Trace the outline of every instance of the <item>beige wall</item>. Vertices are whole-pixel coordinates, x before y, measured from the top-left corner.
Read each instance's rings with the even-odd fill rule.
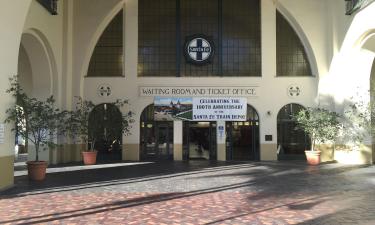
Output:
[[[123,160],[138,161],[140,160],[140,148],[139,144],[124,144],[123,147],[123,154],[122,158]]]
[[[14,156],[2,156],[4,157],[0,157],[0,191],[11,186],[13,183],[14,182],[13,169]]]
[[[82,151],[86,151],[85,144],[64,144],[64,145],[58,148],[52,149],[49,152],[49,163],[52,164],[66,163],[73,162],[78,162],[82,161]]]
[[[261,144],[260,149],[261,149],[260,154],[260,160],[265,161],[276,161],[277,159],[277,144]]]

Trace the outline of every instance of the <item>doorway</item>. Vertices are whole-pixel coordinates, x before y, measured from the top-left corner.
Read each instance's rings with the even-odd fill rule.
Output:
[[[278,156],[278,160],[306,160],[305,150],[311,148],[311,144],[310,137],[302,129],[298,127],[296,122],[292,119],[294,114],[295,115],[302,110],[305,109],[302,105],[292,103],[288,104],[281,108],[277,116],[277,136]]]
[[[142,127],[141,132],[141,160],[173,160],[173,122],[142,122],[141,127]]]
[[[185,160],[216,160],[217,158],[216,122],[190,122],[186,121],[184,124],[184,131],[183,142],[184,148],[183,155]]]
[[[140,140],[140,160],[150,160],[154,161],[163,160],[173,160],[173,121],[154,121],[154,105],[152,104],[146,107],[143,111],[141,115]]]
[[[122,128],[119,126],[122,126],[122,113],[116,106],[112,104],[105,103],[96,106],[90,113],[89,118],[89,129],[94,130],[95,134],[95,149],[98,151],[97,160],[102,162],[113,161],[118,161],[122,160]],[[92,140],[88,140],[91,142]]]
[[[258,115],[256,111],[252,106],[248,105],[247,108],[247,121],[230,122],[226,122],[226,132],[227,130],[226,146],[227,160],[245,161],[252,160],[260,160],[260,148],[259,123],[259,119]]]

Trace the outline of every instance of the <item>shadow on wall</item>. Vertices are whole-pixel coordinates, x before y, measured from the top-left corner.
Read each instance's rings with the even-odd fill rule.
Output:
[[[322,152],[322,162],[332,161],[336,161],[340,163],[351,164],[373,164],[374,148],[372,148],[372,139],[370,134],[374,126],[365,128],[371,119],[370,104],[366,103],[366,99],[369,99],[369,92],[365,92],[361,90],[353,94],[353,95],[350,99],[346,99],[340,103],[332,96],[328,95],[321,95],[319,98],[319,106],[325,108],[335,111],[342,116],[343,130],[335,143],[320,144],[319,147]],[[353,106],[357,111],[353,112]],[[363,97],[364,93],[368,95]]]

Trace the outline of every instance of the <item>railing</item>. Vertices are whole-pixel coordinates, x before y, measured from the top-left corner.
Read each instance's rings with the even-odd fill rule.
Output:
[[[36,0],[53,15],[57,15],[57,1],[59,0]]]
[[[350,15],[364,8],[370,4],[375,1],[375,0],[345,0],[346,4],[346,15]]]

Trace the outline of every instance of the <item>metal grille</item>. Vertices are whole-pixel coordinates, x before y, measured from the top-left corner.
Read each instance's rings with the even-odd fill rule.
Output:
[[[260,5],[259,0],[238,0],[234,1],[230,0],[223,0],[222,15],[222,33],[222,63],[223,76],[261,76],[261,43],[260,20]]]
[[[218,0],[181,0],[181,44],[180,48],[182,49],[185,42],[185,37],[190,36],[196,34],[203,34],[211,37],[214,43],[218,43],[218,18],[219,14],[218,9]],[[219,76],[219,71],[218,54],[215,54],[211,64],[207,64],[202,66],[197,66],[187,63],[184,59],[182,51],[181,56],[181,67],[180,76],[191,76],[195,77],[210,76]]]
[[[176,76],[176,4],[176,0],[139,0],[139,42],[138,65],[138,76]]]
[[[260,0],[238,0],[234,1],[226,0],[157,0],[153,1],[139,0],[139,41],[138,64],[138,76],[173,76],[196,77],[223,76],[261,76]],[[183,51],[187,36],[199,34],[211,37],[215,45],[215,53],[211,63],[198,66],[186,62]]]
[[[304,131],[297,127],[296,122],[292,119],[292,115],[296,114],[300,111],[304,109],[304,107],[298,104],[288,104],[283,107],[279,112],[277,118],[277,128],[278,146],[281,148],[279,154],[279,159],[285,159],[288,157],[283,157],[283,155],[304,155],[304,151],[311,145],[310,140],[308,136]]]
[[[296,33],[287,20],[277,11],[277,32],[276,36],[277,40],[277,45],[276,49],[277,53],[277,76],[311,76],[312,74],[310,64],[308,60],[307,55],[301,41]]]
[[[111,22],[107,27],[101,36],[95,48],[92,56],[90,62],[87,76],[90,77],[116,76],[123,76],[123,11],[120,11],[114,18]]]

